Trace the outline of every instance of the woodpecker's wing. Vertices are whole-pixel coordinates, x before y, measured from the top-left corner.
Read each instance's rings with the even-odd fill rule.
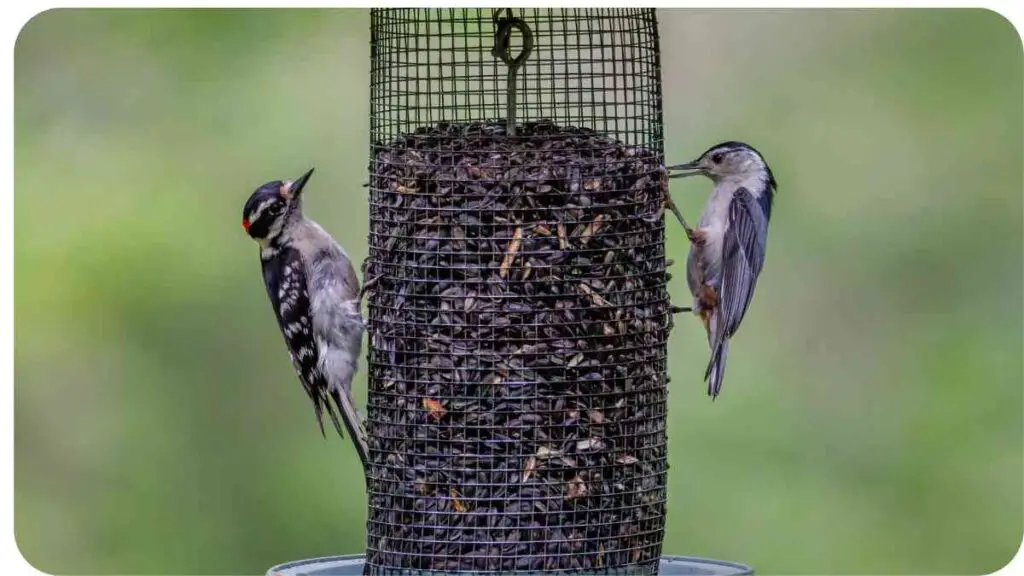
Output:
[[[711,361],[706,372],[708,378],[725,341],[733,336],[738,329],[751,302],[758,278],[764,264],[768,218],[760,202],[744,187],[735,192],[729,208],[729,221],[724,238],[722,255],[721,282],[719,289],[719,304],[716,312],[715,339]]]
[[[360,347],[365,324],[359,306],[360,285],[354,267],[342,248],[327,235],[324,239],[325,245],[312,252],[307,264],[310,271],[309,291],[313,299],[310,304],[313,314],[313,332],[315,337],[320,338],[332,346],[348,350]],[[353,350],[353,354],[358,356],[359,350]]]
[[[346,348],[352,345],[357,335],[346,329],[355,324],[360,330],[358,336],[360,343],[364,322],[359,308],[360,294],[359,278],[353,265],[344,249],[319,225],[306,219],[304,225],[293,232],[292,238],[300,253],[305,255],[305,265],[308,270],[308,289],[314,300],[310,303],[314,323],[313,328],[314,336],[339,347]]]
[[[276,257],[261,262],[266,289],[292,362],[301,383],[314,405],[318,423],[323,434],[323,410],[326,404],[327,382],[319,367],[319,353],[312,329],[312,320],[310,316],[310,303],[306,287],[305,266],[298,251],[291,247],[281,247]]]
[[[339,416],[349,434],[363,465],[367,465],[368,448],[362,418],[355,406],[351,393],[352,381],[357,371],[365,326],[359,307],[359,282],[354,267],[341,246],[319,227],[311,226],[308,230],[307,263],[313,336],[320,350],[319,368],[327,380],[326,387],[338,410],[337,414],[329,407],[328,411],[337,428]]]

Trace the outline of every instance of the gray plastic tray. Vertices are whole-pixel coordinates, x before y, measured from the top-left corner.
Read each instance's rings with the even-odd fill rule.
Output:
[[[345,555],[302,560],[281,564],[272,568],[267,572],[267,576],[338,576],[359,575],[363,573],[364,555]],[[678,556],[664,556],[660,562],[659,575],[672,576],[729,576],[754,575],[753,571],[750,567],[736,563],[701,558]]]

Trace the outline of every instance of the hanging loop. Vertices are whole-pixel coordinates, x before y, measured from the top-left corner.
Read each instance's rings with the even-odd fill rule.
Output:
[[[492,19],[496,27],[494,39],[494,46],[491,51],[492,56],[499,58],[508,66],[507,85],[507,135],[515,136],[517,87],[517,74],[519,69],[529,56],[533,48],[533,41],[532,32],[528,25],[521,19],[513,17],[511,8],[505,8],[505,17],[500,17],[501,9],[495,10]],[[510,36],[513,28],[517,29],[523,37],[523,47],[520,53],[514,60],[511,56],[511,47]]]

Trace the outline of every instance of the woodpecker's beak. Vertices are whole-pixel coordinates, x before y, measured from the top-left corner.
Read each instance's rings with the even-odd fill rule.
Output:
[[[286,194],[288,198],[293,199],[298,198],[312,174],[315,169],[311,169],[289,185],[288,184]]]
[[[684,172],[669,175],[668,178],[680,178],[704,174],[705,171],[699,159],[688,163],[665,167],[667,171],[682,171]]]

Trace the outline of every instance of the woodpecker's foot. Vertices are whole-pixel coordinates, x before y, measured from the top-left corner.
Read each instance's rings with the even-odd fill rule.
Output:
[[[359,296],[359,300],[362,301],[368,293],[372,292],[374,288],[380,279],[383,275],[382,274],[376,276],[365,282],[361,288]]]

